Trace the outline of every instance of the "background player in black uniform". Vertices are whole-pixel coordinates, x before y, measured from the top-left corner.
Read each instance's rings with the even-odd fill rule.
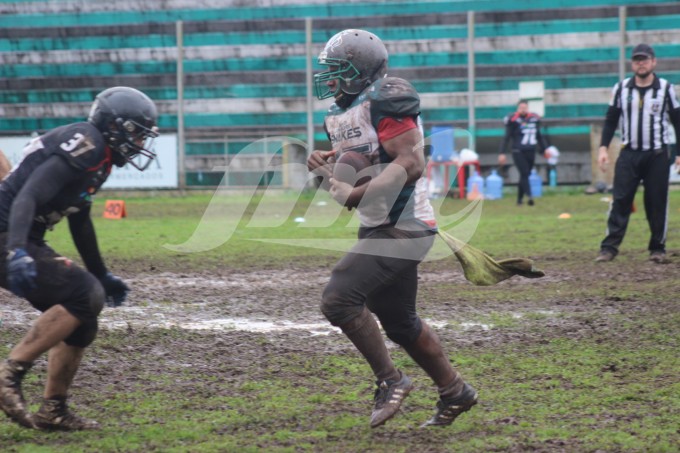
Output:
[[[0,184],[0,253],[8,258],[5,266],[0,266],[0,285],[28,301],[42,313],[25,337],[12,349],[7,360],[0,362],[0,408],[14,421],[26,427],[69,430],[96,429],[100,425],[95,421],[82,418],[71,412],[66,405],[67,394],[86,347],[94,340],[98,329],[97,318],[105,302],[119,306],[125,299],[129,289],[121,279],[109,273],[100,255],[90,214],[91,198],[106,180],[114,164],[120,168],[129,163],[143,171],[155,156],[150,144],[157,135],[156,128],[157,112],[154,103],[144,94],[132,88],[114,87],[104,91],[96,97],[87,121],[62,126],[32,140],[25,148],[22,160]],[[21,390],[21,381],[36,359],[48,351],[47,380],[45,386],[43,403],[34,416],[28,412]],[[70,232],[87,270],[83,269],[50,248],[43,239],[46,231],[66,216],[68,217]]]
[[[509,144],[511,145],[513,161],[518,170],[520,176],[518,186],[517,204],[522,205],[524,195],[528,196],[528,205],[534,205],[529,182],[529,175],[534,165],[536,152],[544,152],[548,145],[540,130],[540,117],[533,113],[529,112],[527,100],[520,100],[517,105],[517,111],[512,115],[506,116],[504,120],[506,131],[500,146],[498,162],[501,166],[506,164],[506,158],[505,153]]]
[[[387,65],[387,49],[378,37],[364,30],[344,30],[330,39],[318,59],[328,70],[315,76],[317,95],[321,100],[333,96],[336,102],[330,109],[324,124],[335,151],[314,151],[308,161],[308,168],[316,174],[330,178],[327,162],[333,157],[339,158],[347,151],[359,152],[369,159],[378,174],[368,183],[357,187],[331,178],[329,189],[335,200],[351,209],[356,206],[361,224],[358,243],[335,267],[322,296],[321,309],[329,321],[340,328],[369,363],[376,377],[375,403],[370,422],[371,427],[380,426],[393,416],[413,387],[411,379],[395,367],[371,311],[376,314],[388,337],[403,348],[433,380],[438,388],[440,397],[435,415],[424,425],[447,425],[477,402],[477,394],[452,367],[435,332],[416,314],[417,267],[432,245],[436,228],[434,213],[428,199],[426,183],[423,177],[424,161],[422,129],[419,124],[419,96],[406,80],[385,76]]]

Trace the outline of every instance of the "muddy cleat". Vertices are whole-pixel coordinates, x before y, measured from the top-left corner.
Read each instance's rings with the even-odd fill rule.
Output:
[[[11,419],[22,426],[30,428],[34,428],[35,426],[31,415],[27,409],[21,388],[21,382],[24,376],[32,365],[30,362],[22,362],[8,359],[0,364],[0,407],[5,413]]]
[[[444,400],[440,399],[437,404],[437,412],[433,417],[420,427],[435,426],[442,426],[449,425],[461,414],[467,411],[472,407],[477,404],[477,392],[472,386],[465,384],[462,392],[458,397]]]
[[[42,406],[33,417],[36,428],[47,430],[76,431],[83,430],[95,430],[100,428],[100,424],[97,421],[81,417],[71,412],[67,406],[65,398],[44,399]]]
[[[410,378],[400,371],[401,378],[397,381],[392,380],[378,381],[374,399],[375,403],[371,416],[370,425],[373,428],[380,426],[395,415],[399,409],[403,401],[414,387]]]

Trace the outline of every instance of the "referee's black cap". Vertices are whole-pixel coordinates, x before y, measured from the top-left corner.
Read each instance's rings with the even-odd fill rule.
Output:
[[[643,43],[635,46],[632,53],[632,58],[635,58],[637,56],[644,56],[650,58],[655,58],[655,53],[651,46]]]

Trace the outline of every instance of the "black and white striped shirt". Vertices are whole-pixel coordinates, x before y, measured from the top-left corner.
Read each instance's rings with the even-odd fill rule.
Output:
[[[654,75],[654,81],[650,86],[641,88],[635,85],[635,79],[631,77],[617,83],[612,90],[612,96],[607,113],[601,142],[601,146],[608,146],[617,127],[620,126],[622,145],[633,150],[646,151],[661,148],[669,143],[669,117],[677,132],[680,132],[680,103],[677,98],[673,85],[666,80]]]

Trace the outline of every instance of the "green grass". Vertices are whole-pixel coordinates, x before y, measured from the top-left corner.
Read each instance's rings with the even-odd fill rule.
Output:
[[[319,339],[320,347],[295,351],[295,340],[252,333],[231,342],[230,336],[170,329],[128,332],[103,330],[85,360],[83,374],[91,386],[74,388],[81,414],[99,418],[105,427],[97,433],[45,433],[26,430],[0,419],[0,450],[24,452],[154,451],[175,452],[344,451],[408,452],[413,451],[594,451],[673,452],[680,443],[679,330],[677,262],[637,280],[628,277],[645,270],[648,230],[640,196],[619,258],[607,268],[592,263],[605,228],[607,203],[572,188],[559,188],[538,199],[535,208],[515,206],[511,188],[503,200],[486,202],[472,244],[497,257],[530,256],[549,274],[540,285],[514,283],[485,287],[443,282],[421,287],[421,316],[439,313],[441,304],[452,305],[441,336],[457,368],[480,390],[480,405],[445,429],[417,429],[432,413],[434,389],[428,377],[400,350],[393,351],[396,364],[415,379],[418,390],[407,399],[404,412],[382,429],[368,429],[367,420],[373,388],[365,362],[345,347],[321,347],[337,340]],[[248,205],[247,215],[221,218],[222,228],[236,227],[226,243],[202,253],[177,253],[162,246],[182,243],[192,236],[211,200],[210,195],[125,197],[129,217],[118,221],[101,218],[106,193],[92,209],[101,249],[114,273],[237,271],[290,268],[301,270],[330,267],[341,253],[268,244],[257,239],[294,238],[353,238],[356,222],[346,210],[327,227],[308,227],[293,220],[302,215],[309,221],[338,213],[332,202],[320,207],[311,196],[277,195],[267,214],[278,227],[248,227],[257,206],[239,194],[219,200],[229,213]],[[669,254],[677,261],[680,191],[670,193]],[[68,256],[77,256],[64,224],[48,236],[51,245]],[[45,374],[44,363],[37,366],[25,382],[26,393],[37,394]],[[0,356],[5,356],[22,331],[0,328]],[[453,257],[423,263],[422,273],[450,268]],[[438,208],[443,215],[462,209],[466,201],[446,199]],[[463,321],[490,325],[489,331],[464,331]],[[258,359],[251,364],[238,361],[244,350],[256,351]],[[120,373],[135,377],[121,392]],[[562,212],[570,212],[572,219],[557,219]],[[451,332],[470,341],[453,341]],[[167,353],[154,359],[159,348]],[[220,224],[210,226],[220,235]],[[456,306],[469,316],[462,319]],[[295,303],[282,297],[281,304]]]
[[[99,197],[93,208],[93,216],[103,254],[114,262],[142,256],[154,261],[160,268],[178,264],[199,267],[222,266],[238,268],[287,265],[291,262],[310,267],[324,263],[330,258],[341,256],[338,252],[263,243],[260,239],[297,238],[353,238],[356,234],[356,218],[345,210],[339,211],[332,201],[320,207],[311,196],[283,193],[272,200],[267,199],[265,218],[259,212],[255,224],[275,223],[275,227],[249,225],[259,199],[252,201],[244,195],[192,195],[180,197],[127,198],[126,203],[128,217],[121,220],[109,220],[101,217],[106,194]],[[576,188],[560,187],[544,195],[533,208],[514,206],[514,189],[507,190],[503,200],[484,202],[481,221],[470,243],[481,248],[491,255],[501,257],[520,254],[541,256],[549,253],[558,259],[564,254],[574,252],[596,252],[605,231],[608,203],[603,202],[600,195],[582,196]],[[644,250],[648,239],[648,231],[640,193],[636,202],[639,212],[633,214],[622,250]],[[167,249],[166,245],[180,245],[189,240],[201,224],[211,244],[220,246],[200,253],[180,253]],[[53,247],[68,256],[78,258],[64,222],[60,223],[53,234],[48,234],[48,241]],[[437,210],[444,215],[454,214],[465,206],[467,201],[447,198],[443,201],[435,200]],[[671,192],[669,237],[680,230],[680,223],[672,222],[679,211],[680,192]],[[332,220],[339,213],[338,219],[326,227],[310,227],[308,222],[328,217]],[[216,215],[203,217],[209,205],[215,209]],[[558,214],[569,212],[573,218],[565,220],[558,219]],[[307,223],[295,223],[295,217],[306,217]]]

